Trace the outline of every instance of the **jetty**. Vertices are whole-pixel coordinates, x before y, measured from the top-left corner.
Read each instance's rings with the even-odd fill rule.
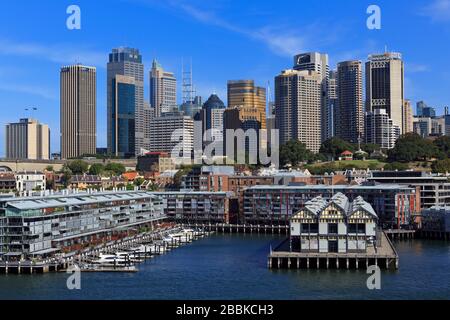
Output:
[[[395,248],[385,232],[380,232],[381,236],[376,247],[374,246],[368,247],[366,252],[328,253],[314,252],[293,252],[289,251],[289,238],[280,244],[276,249],[271,251],[268,257],[268,267],[271,269],[366,269],[370,266],[376,265],[382,269],[391,270],[395,270],[399,268],[399,258]]]

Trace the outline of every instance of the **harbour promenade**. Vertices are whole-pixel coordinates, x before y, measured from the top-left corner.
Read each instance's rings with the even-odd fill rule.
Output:
[[[133,272],[137,271],[134,265],[135,262],[139,262],[154,255],[158,255],[177,247],[184,243],[188,243],[204,235],[203,233],[188,233],[183,237],[170,237],[169,242],[166,237],[180,230],[179,226],[172,224],[166,224],[165,226],[151,231],[109,242],[75,252],[64,254],[59,254],[47,259],[39,260],[0,261],[0,274],[30,274],[54,272],[65,271],[74,266],[80,267],[80,271],[85,272]],[[114,258],[113,263],[106,266],[91,264],[94,259],[104,254],[114,254],[118,252],[126,252],[126,257],[124,263],[115,263],[120,260]],[[146,250],[139,252],[134,252],[134,249],[142,245],[151,245]],[[128,258],[131,256],[135,257],[132,259]]]

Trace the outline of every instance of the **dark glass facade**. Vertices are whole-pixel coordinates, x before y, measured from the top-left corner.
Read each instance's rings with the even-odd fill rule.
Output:
[[[135,103],[135,85],[124,83],[116,83],[114,80],[113,87],[113,92],[117,92],[113,97],[113,111],[112,115],[113,119],[112,124],[112,135],[116,138],[116,143],[113,143],[113,153],[117,153],[122,157],[133,157],[135,150],[135,112],[136,108]]]

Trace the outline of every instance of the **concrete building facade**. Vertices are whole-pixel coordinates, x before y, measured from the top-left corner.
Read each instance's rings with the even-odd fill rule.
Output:
[[[394,126],[400,127],[400,134],[402,134],[403,126],[404,86],[404,64],[400,53],[387,52],[383,54],[374,54],[369,56],[369,60],[366,63],[366,112],[373,112],[378,109],[384,109],[392,121]]]
[[[305,144],[309,150],[316,153],[320,150],[322,139],[321,135],[322,129],[322,75],[315,71],[307,71],[285,70],[275,78],[275,103],[276,123],[279,130],[280,144],[282,145],[291,140],[297,140]]]
[[[160,63],[155,59],[152,64],[152,67],[149,74],[150,84],[150,104],[155,110],[155,116],[158,117],[163,113],[167,112],[171,112],[177,105],[176,99],[177,95],[176,91],[177,83],[176,79],[173,73],[165,71],[162,67]]]
[[[50,130],[46,124],[40,124],[37,120],[31,119],[20,119],[19,123],[11,123],[6,125],[5,132],[5,154],[7,159],[48,160],[50,159]]]

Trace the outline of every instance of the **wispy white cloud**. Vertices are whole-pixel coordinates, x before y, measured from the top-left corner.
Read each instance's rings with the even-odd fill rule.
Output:
[[[0,38],[0,55],[26,56],[61,64],[72,64],[77,62],[90,65],[102,67],[105,63],[105,53],[102,53],[85,49],[76,48],[72,45],[57,44],[55,45],[46,45],[34,43],[18,42]]]
[[[450,0],[434,0],[432,3],[424,7],[420,12],[422,15],[430,17],[434,22],[443,22],[450,21]]]
[[[204,9],[182,0],[169,0],[163,3],[152,0],[130,0],[136,3],[147,5],[163,7],[170,10],[180,12],[184,15],[206,25],[213,26],[242,35],[250,39],[264,43],[268,48],[276,54],[282,56],[292,56],[300,52],[310,50],[314,41],[314,45],[324,44],[321,42],[329,42],[335,40],[326,35],[319,36],[316,31],[322,29],[315,26],[317,25],[299,27],[298,25],[294,27],[290,26],[271,25],[267,25],[256,28],[248,28],[229,21],[223,18],[213,10]]]
[[[16,84],[6,83],[3,79],[0,83],[0,91],[12,92],[17,93],[34,95],[49,100],[56,101],[60,98],[55,94],[55,91],[48,88],[41,87],[33,85],[20,84]]]
[[[430,67],[428,65],[411,63],[407,63],[405,66],[405,71],[409,73],[419,73],[426,72],[430,71]]]

